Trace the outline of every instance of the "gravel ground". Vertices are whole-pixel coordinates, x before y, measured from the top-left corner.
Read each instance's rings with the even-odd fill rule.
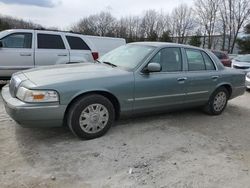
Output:
[[[250,97],[250,93],[246,91],[245,95],[231,101],[223,114],[219,116],[209,116],[198,110],[190,110],[159,115],[149,117],[120,120],[103,138],[87,141],[82,141],[73,136],[67,128],[34,129],[22,128],[9,118],[4,109],[1,98],[0,101],[0,187],[20,188],[58,187],[90,188],[101,187],[105,188],[116,187],[155,187],[159,188],[178,187],[218,187],[223,188],[250,187]]]

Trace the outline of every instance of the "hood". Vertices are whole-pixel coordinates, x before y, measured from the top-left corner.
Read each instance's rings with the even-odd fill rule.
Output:
[[[127,74],[128,72],[119,68],[112,67],[108,65],[96,63],[81,63],[77,64],[59,65],[42,67],[28,70],[22,72],[28,79],[36,85],[45,85],[72,81],[77,80],[89,79],[98,78],[111,77],[113,76]]]

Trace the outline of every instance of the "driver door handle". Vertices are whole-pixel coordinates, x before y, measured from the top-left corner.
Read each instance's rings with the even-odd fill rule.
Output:
[[[177,81],[179,82],[183,82],[187,80],[187,78],[185,77],[180,77],[182,78],[178,78]]]

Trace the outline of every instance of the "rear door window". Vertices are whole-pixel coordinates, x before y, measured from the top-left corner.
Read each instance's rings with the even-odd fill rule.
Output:
[[[39,34],[41,33],[37,34],[38,42],[38,49],[65,49],[65,46],[63,41],[60,35],[48,34]]]
[[[3,47],[6,48],[31,48],[32,46],[32,34],[30,33],[13,33],[15,34],[11,34],[7,36],[2,39],[1,40],[3,44]]]
[[[66,37],[71,49],[74,50],[90,50],[89,46],[79,37],[71,36],[66,36]]]
[[[206,68],[206,70],[216,70],[215,66],[213,62],[209,56],[204,52],[202,52],[202,53],[204,60]]]
[[[202,52],[198,50],[186,49],[186,53],[188,62],[188,70],[191,71],[195,71],[206,70],[205,62],[204,61],[203,57],[201,53]]]

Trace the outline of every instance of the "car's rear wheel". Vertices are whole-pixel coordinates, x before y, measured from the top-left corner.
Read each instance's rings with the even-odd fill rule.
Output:
[[[91,95],[85,96],[79,99],[72,104],[68,112],[67,117],[67,123],[72,132],[77,136],[82,139],[93,139],[101,136],[105,134],[109,129],[113,123],[115,118],[115,112],[113,104],[105,97],[101,95],[93,94],[95,95]]]
[[[217,115],[221,114],[224,110],[226,108],[229,96],[229,94],[228,90],[224,87],[219,87],[221,88],[216,89],[210,97],[209,101],[208,102],[204,108],[205,112],[211,115]]]

